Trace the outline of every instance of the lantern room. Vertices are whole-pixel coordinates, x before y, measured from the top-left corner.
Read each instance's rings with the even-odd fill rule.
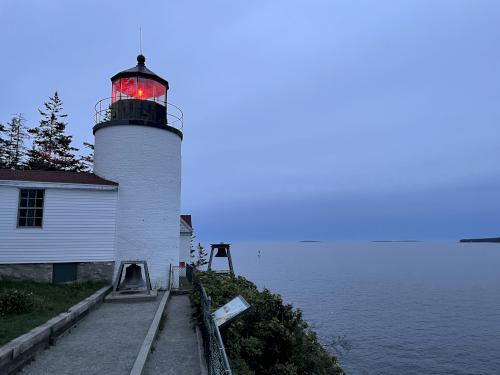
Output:
[[[137,57],[137,66],[119,73],[111,78],[112,84],[112,103],[122,100],[145,100],[154,102],[165,106],[167,101],[168,82],[154,73],[145,66],[145,58],[142,54]]]
[[[102,103],[99,103],[99,111],[96,107],[96,112],[99,113],[101,122],[117,122],[123,124],[149,125],[162,127],[168,124],[167,117],[167,92],[169,85],[167,81],[154,73],[145,66],[145,58],[142,54],[137,57],[137,65],[130,69],[118,73],[111,78],[112,86],[112,96],[109,104],[102,109]]]
[[[95,121],[94,134],[97,129],[107,126],[118,125],[129,125],[150,126],[164,128],[177,134],[182,138],[183,117],[182,110],[176,106],[167,102],[168,81],[157,75],[146,67],[144,55],[140,54],[137,58],[137,66],[120,72],[111,77],[112,88],[111,97],[99,100],[95,106]]]

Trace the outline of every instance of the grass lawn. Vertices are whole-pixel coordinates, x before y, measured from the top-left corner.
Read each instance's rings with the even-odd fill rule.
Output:
[[[62,312],[66,311],[71,307],[92,294],[100,288],[106,285],[105,283],[54,284],[27,282],[18,282],[0,281],[0,293],[8,289],[15,289],[34,293],[35,303],[34,309],[29,313],[0,316],[0,346],[17,337],[44,323],[48,320]]]

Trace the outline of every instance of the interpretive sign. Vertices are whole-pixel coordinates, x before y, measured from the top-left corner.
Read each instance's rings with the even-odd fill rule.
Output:
[[[212,315],[217,326],[220,327],[228,323],[238,315],[247,310],[250,306],[244,298],[240,295],[239,295],[233,299],[217,310],[212,314]]]

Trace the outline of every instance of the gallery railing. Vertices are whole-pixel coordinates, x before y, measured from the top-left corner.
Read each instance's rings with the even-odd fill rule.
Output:
[[[201,302],[203,318],[203,329],[205,353],[207,359],[208,371],[209,375],[232,375],[228,360],[218,326],[216,324],[212,316],[211,305],[211,299],[207,294],[202,284],[201,287]]]
[[[144,100],[150,102],[154,102],[160,104],[166,108],[165,114],[166,120],[166,124],[179,130],[182,132],[183,130],[183,113],[181,109],[177,106],[171,103],[165,101],[153,100]],[[112,116],[112,112],[113,98],[109,97],[99,100],[95,105],[95,111],[94,120],[95,124],[110,121]]]

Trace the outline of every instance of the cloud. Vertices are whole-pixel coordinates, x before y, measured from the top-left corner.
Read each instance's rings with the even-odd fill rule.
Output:
[[[498,141],[500,74],[500,51],[496,47],[500,26],[496,19],[500,5],[494,2],[359,1],[265,2],[147,2],[138,7],[130,0],[117,4],[97,2],[56,2],[40,7],[22,1],[0,5],[1,42],[5,57],[2,61],[4,74],[0,100],[0,121],[7,121],[11,113],[24,112],[31,127],[38,122],[37,108],[57,89],[62,96],[75,142],[92,141],[93,107],[97,100],[110,95],[110,76],[135,64],[138,47],[138,27],[142,26],[147,66],[170,81],[169,100],[181,106],[185,114],[185,136],[183,144],[183,210],[195,213],[201,234],[208,236],[226,232],[228,236],[259,238],[318,236],[335,238],[412,237],[454,237],[469,229],[475,233],[492,232],[497,220],[468,202],[476,202],[477,190],[466,188],[470,181],[488,181],[498,174]],[[232,217],[216,223],[212,214],[223,209]],[[492,205],[495,192],[491,188],[485,196]],[[310,217],[322,218],[311,225]]]

